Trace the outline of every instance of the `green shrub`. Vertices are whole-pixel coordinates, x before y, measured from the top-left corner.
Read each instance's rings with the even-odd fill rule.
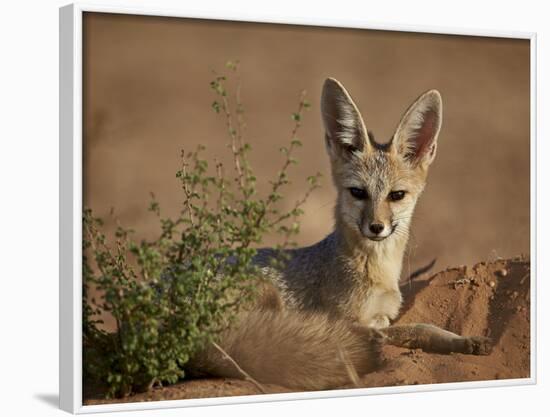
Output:
[[[173,383],[185,376],[184,366],[196,350],[214,341],[221,331],[227,327],[241,308],[254,297],[258,273],[250,262],[266,234],[279,233],[282,237],[281,247],[288,247],[299,230],[298,217],[302,214],[301,207],[318,184],[319,174],[309,177],[305,195],[290,210],[282,211],[279,207],[282,189],[289,183],[288,170],[296,162],[292,154],[301,144],[297,136],[304,112],[309,106],[302,92],[297,111],[291,115],[294,122],[289,145],[280,149],[283,156],[282,168],[270,183],[270,192],[261,197],[256,190],[256,178],[247,158],[252,148],[244,139],[244,110],[240,98],[240,81],[237,63],[229,62],[226,66],[236,84],[236,92],[229,95],[226,76],[216,74],[210,85],[216,97],[212,105],[213,110],[223,116],[228,132],[228,148],[232,156],[233,165],[228,173],[220,161],[211,165],[201,157],[202,147],[193,152],[181,152],[181,166],[176,175],[181,185],[182,207],[177,218],[164,218],[153,193],[149,209],[159,221],[158,239],[136,242],[132,237],[132,231],[119,225],[110,241],[102,231],[103,222],[88,207],[83,214],[83,345],[84,377],[86,381],[96,381],[108,387],[107,396],[122,396],[151,388],[154,384]],[[116,324],[116,332],[107,332],[101,326],[104,314],[112,315]]]

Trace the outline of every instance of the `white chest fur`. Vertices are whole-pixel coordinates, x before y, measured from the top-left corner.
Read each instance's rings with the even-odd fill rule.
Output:
[[[359,319],[361,323],[368,326],[377,328],[386,327],[390,324],[390,320],[394,319],[397,315],[402,302],[402,297],[399,288],[399,282],[402,266],[404,247],[404,243],[398,240],[389,239],[387,242],[381,242],[373,247],[369,252],[367,259],[366,272],[368,283],[368,290],[359,310]]]

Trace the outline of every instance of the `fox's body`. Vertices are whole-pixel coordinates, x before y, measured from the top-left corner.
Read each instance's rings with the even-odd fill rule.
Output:
[[[272,249],[260,249],[254,261],[270,282],[254,307],[242,315],[236,324],[222,338],[220,345],[249,375],[261,382],[274,383],[298,389],[324,389],[348,383],[354,378],[375,369],[379,362],[381,346],[386,343],[440,352],[487,353],[489,346],[488,340],[480,337],[462,337],[427,324],[388,326],[398,313],[402,300],[399,283],[412,215],[418,198],[425,186],[428,168],[435,156],[442,115],[441,97],[435,89],[424,93],[407,109],[389,144],[378,144],[368,132],[356,105],[342,85],[334,79],[328,79],[323,87],[322,112],[326,135],[325,140],[331,164],[333,181],[337,189],[334,231],[323,240],[311,246],[286,251],[285,261],[274,266],[272,259],[279,253]],[[222,376],[241,376],[238,370],[216,349],[208,349],[195,359],[195,365],[207,373]]]
[[[390,324],[387,320],[395,318],[401,304],[401,295],[399,289],[399,281],[401,270],[401,264],[406,241],[404,236],[397,241],[379,242],[376,247],[365,250],[355,250],[344,241],[345,237],[336,231],[312,246],[287,251],[287,261],[284,268],[276,269],[270,266],[270,259],[278,253],[270,249],[261,249],[255,260],[262,270],[279,289],[283,303],[287,308],[313,312],[321,312],[335,318],[342,318],[371,327],[381,328]]]

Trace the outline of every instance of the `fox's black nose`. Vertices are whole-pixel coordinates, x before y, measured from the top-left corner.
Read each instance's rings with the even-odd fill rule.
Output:
[[[369,229],[371,232],[377,235],[381,233],[384,229],[384,225],[380,223],[372,223],[371,225],[370,223]]]

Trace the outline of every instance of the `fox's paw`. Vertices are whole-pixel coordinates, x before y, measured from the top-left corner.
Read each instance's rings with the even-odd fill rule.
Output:
[[[380,331],[380,330],[373,328],[367,328],[366,330],[367,336],[368,334],[369,339],[373,345],[381,345],[385,344],[387,336]]]
[[[479,336],[475,336],[471,337],[468,337],[466,343],[466,353],[476,355],[489,355],[492,350],[492,342],[490,338]]]
[[[362,354],[368,361],[369,366],[366,371],[369,372],[379,369],[384,365],[384,361],[382,353],[382,347],[386,344],[387,338],[382,332],[376,329],[367,327],[362,327],[361,332],[363,336],[362,339],[363,348],[365,349]]]
[[[350,326],[354,331],[361,335],[363,344],[368,347],[375,351],[380,351],[387,341],[387,336],[381,331],[377,329],[365,326],[360,324],[355,323]]]
[[[367,324],[367,326],[371,328],[378,329],[382,329],[387,327],[390,325],[390,321],[387,315],[375,315]]]

